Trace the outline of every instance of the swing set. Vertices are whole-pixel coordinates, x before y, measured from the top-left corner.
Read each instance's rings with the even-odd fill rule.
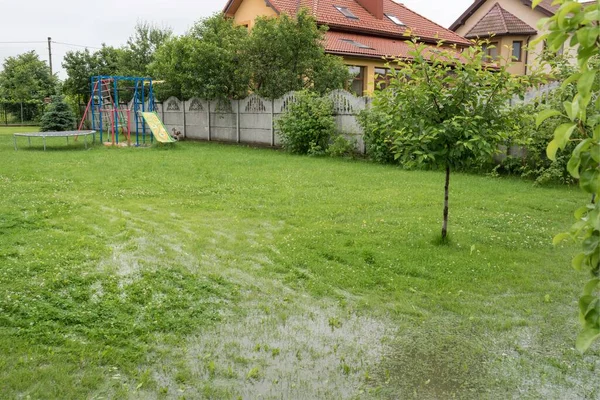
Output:
[[[156,110],[152,79],[143,77],[108,76],[101,75],[91,77],[90,82],[91,95],[78,129],[83,128],[86,119],[91,119],[92,129],[100,133],[100,140],[103,144],[103,134],[105,129],[110,136],[109,141],[104,144],[116,146],[132,145],[131,136],[135,131],[135,146],[145,145],[146,141],[147,128],[143,113],[151,113]],[[133,90],[133,94],[129,103],[120,100],[120,94],[121,90]],[[119,142],[119,134],[123,134],[127,143]],[[152,144],[154,135],[150,134],[148,139]],[[132,126],[132,118],[135,126]],[[142,142],[140,145],[140,133]]]

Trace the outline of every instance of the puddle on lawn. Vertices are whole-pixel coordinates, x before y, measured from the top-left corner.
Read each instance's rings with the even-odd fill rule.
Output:
[[[255,301],[245,316],[228,319],[200,335],[190,338],[186,347],[186,359],[194,378],[206,382],[217,391],[229,389],[233,396],[248,399],[252,398],[271,399],[291,398],[296,399],[345,399],[354,398],[370,389],[373,371],[380,362],[393,331],[389,324],[372,317],[347,312],[332,304],[317,306],[308,304],[310,299],[297,299],[292,302],[264,296],[259,301]]]

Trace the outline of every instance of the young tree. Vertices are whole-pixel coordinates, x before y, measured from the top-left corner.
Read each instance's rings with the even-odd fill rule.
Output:
[[[578,180],[582,190],[591,197],[591,202],[579,208],[575,213],[577,221],[569,232],[557,235],[554,239],[555,244],[565,239],[570,238],[581,245],[581,251],[573,258],[572,265],[576,270],[585,271],[591,275],[591,279],[585,286],[583,295],[579,300],[580,316],[583,328],[576,340],[576,348],[584,353],[595,340],[600,339],[600,202],[598,198],[600,194],[600,72],[600,4],[596,2],[585,6],[575,1],[567,0],[554,0],[560,7],[553,17],[540,21],[540,25],[547,28],[549,32],[538,40],[546,40],[551,50],[557,52],[567,40],[571,47],[577,46],[577,71],[565,80],[564,85],[577,82],[577,92],[571,100],[563,103],[563,110],[544,110],[537,116],[537,126],[549,118],[560,116],[564,122],[556,128],[553,139],[548,145],[547,154],[550,159],[555,159],[558,149],[564,150],[570,142],[576,143],[567,166],[569,173]],[[534,0],[531,6],[536,7],[542,0]]]
[[[158,48],[172,37],[172,30],[169,28],[162,28],[147,22],[138,22],[134,29],[134,34],[127,40],[127,45],[122,48],[120,68],[124,75],[150,77],[150,71],[149,67],[154,59],[154,54]]]
[[[315,20],[306,9],[300,9],[295,19],[284,14],[276,18],[258,18],[252,30],[246,53],[252,75],[253,91],[261,96],[272,99],[279,97],[292,90],[313,89],[322,92],[333,89],[343,88],[350,78],[348,68],[342,63],[341,58],[325,55],[323,43],[326,26],[318,27]]]
[[[484,53],[478,44],[459,53],[454,48],[444,47],[441,43],[434,50],[413,40],[410,44],[412,60],[398,60],[391,72],[389,88],[376,94],[373,104],[374,111],[388,119],[380,123],[396,128],[394,146],[395,157],[406,167],[423,166],[445,169],[444,206],[443,210],[442,241],[447,239],[448,224],[450,175],[452,170],[464,167],[481,158],[491,158],[503,136],[506,121],[505,114],[509,99],[523,88],[522,79],[513,77],[504,67],[488,64]]]
[[[63,131],[73,130],[75,126],[75,118],[71,109],[61,96],[53,96],[52,101],[47,110],[41,118],[40,131],[44,132]]]
[[[185,35],[168,40],[157,52],[151,68],[156,77],[164,79],[177,91],[184,97],[196,96],[211,100],[215,99],[238,98],[245,96],[249,89],[250,75],[243,53],[247,43],[248,33],[244,27],[234,25],[233,20],[226,18],[219,13],[209,18],[200,21]]]

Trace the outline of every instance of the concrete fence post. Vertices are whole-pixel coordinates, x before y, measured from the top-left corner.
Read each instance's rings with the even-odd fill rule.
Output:
[[[183,109],[183,137],[185,138],[187,137],[186,132],[187,121],[186,120],[186,101],[184,100],[182,101]],[[164,122],[164,119],[163,120]]]
[[[241,139],[240,119],[240,102],[241,100],[237,99],[239,100],[236,100],[237,107],[236,108],[236,139],[237,143],[240,143]]]
[[[211,111],[210,113],[211,103],[209,99],[207,102],[208,103],[207,112],[208,131],[208,141],[211,141]]]
[[[271,100],[271,146],[274,146],[275,144],[275,134],[274,115],[274,100]]]

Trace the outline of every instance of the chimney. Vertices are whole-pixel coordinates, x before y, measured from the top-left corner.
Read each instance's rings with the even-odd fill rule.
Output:
[[[357,4],[358,3],[369,12],[377,18],[379,19],[383,19],[384,15],[383,8],[383,1],[385,0],[356,0]]]

